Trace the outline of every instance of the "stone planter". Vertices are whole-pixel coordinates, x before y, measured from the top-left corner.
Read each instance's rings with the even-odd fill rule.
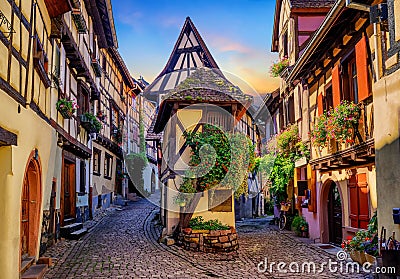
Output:
[[[352,260],[362,265],[366,262],[367,262],[366,255],[364,251],[353,251],[349,253]]]
[[[236,229],[232,227],[228,230],[193,230],[189,228],[182,229],[178,237],[178,244],[182,245],[186,250],[201,251],[210,253],[229,252],[234,251],[238,249],[238,243]]]

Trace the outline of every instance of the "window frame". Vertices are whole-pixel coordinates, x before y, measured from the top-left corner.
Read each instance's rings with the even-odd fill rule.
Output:
[[[112,170],[113,160],[113,156],[106,152],[105,151],[104,162],[104,178],[111,180],[112,176]]]
[[[100,176],[101,174],[100,170],[101,168],[101,150],[94,147],[93,148],[93,175]],[[95,167],[97,164],[97,170],[96,172]],[[96,156],[98,157],[96,162]]]

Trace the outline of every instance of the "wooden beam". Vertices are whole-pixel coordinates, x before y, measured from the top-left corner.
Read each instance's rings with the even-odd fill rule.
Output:
[[[0,128],[0,146],[8,146],[12,145],[17,146],[17,135],[1,127]]]

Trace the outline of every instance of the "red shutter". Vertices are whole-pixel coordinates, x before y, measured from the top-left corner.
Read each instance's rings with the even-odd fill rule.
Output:
[[[348,183],[349,193],[349,197],[350,213],[349,211],[350,225],[351,227],[358,228],[358,197],[357,180],[355,175],[352,175],[349,179]]]
[[[332,73],[332,88],[333,102],[333,106],[334,108],[338,106],[340,104],[341,98],[341,86],[339,65],[337,65],[333,68]]]
[[[322,115],[324,111],[323,110],[323,97],[322,93],[318,95],[317,103],[318,109],[318,116]]]
[[[366,229],[367,229],[368,224],[369,220],[369,195],[367,185],[367,176],[366,172],[361,174],[357,174],[358,197],[359,203],[358,202],[359,210],[359,228]]]
[[[369,75],[367,57],[367,44],[365,36],[363,36],[363,38],[357,43],[355,47],[356,61],[357,72],[358,90],[358,97],[359,101],[361,101],[365,99],[369,96],[370,92]]]
[[[316,194],[317,196],[316,185],[316,172],[317,171],[313,170],[311,172],[311,177],[309,178],[309,182],[308,184],[311,196],[309,201],[308,210],[310,212],[316,213],[317,211],[317,199]]]

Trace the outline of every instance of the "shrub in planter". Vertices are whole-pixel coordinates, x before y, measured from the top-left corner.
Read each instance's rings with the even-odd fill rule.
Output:
[[[307,234],[308,232],[309,226],[307,221],[301,216],[295,216],[292,222],[292,229],[296,232],[298,236],[303,236]]]
[[[59,99],[56,104],[56,108],[65,119],[70,119],[74,113],[75,113],[77,108],[79,107],[74,100],[60,99]]]
[[[222,224],[219,220],[215,219],[215,220],[204,221],[203,217],[201,216],[197,216],[199,217],[192,218],[189,223],[189,227],[192,229],[197,230],[228,230],[231,228],[227,225]]]

